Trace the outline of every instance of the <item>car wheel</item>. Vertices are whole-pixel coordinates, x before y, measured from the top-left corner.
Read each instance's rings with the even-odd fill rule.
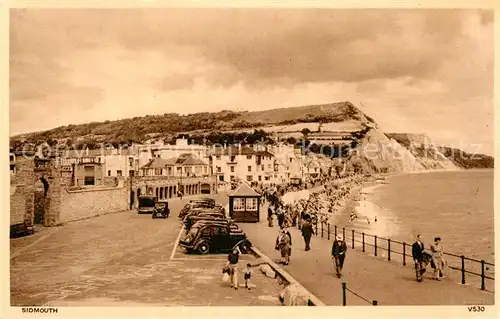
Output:
[[[198,247],[198,251],[199,253],[204,255],[209,253],[210,249],[210,246],[208,242],[204,241]]]
[[[240,247],[240,251],[244,254],[247,254],[250,250],[250,245],[248,241],[244,241],[246,242],[241,243],[239,249]]]

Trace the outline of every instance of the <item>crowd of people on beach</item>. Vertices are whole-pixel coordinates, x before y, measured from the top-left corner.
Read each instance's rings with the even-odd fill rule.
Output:
[[[292,240],[289,228],[296,227],[300,230],[304,241],[306,251],[311,249],[310,245],[311,239],[314,234],[318,224],[331,222],[335,215],[340,215],[354,188],[360,186],[370,178],[362,175],[353,175],[342,179],[329,180],[325,177],[317,180],[322,183],[312,188],[308,188],[309,194],[307,199],[302,198],[286,203],[283,199],[284,195],[289,191],[289,187],[272,186],[261,190],[265,202],[269,203],[267,211],[267,219],[269,227],[274,227],[274,221],[277,220],[279,229],[275,245],[275,249],[280,251],[281,255],[280,263],[285,265],[289,264],[291,252]],[[337,259],[340,269],[343,265],[343,259]],[[331,251],[339,251],[337,249]]]
[[[268,203],[267,214],[268,227],[274,227],[275,219],[279,227],[274,249],[280,252],[280,264],[289,265],[292,251],[292,237],[290,227],[297,227],[304,241],[305,251],[311,250],[311,240],[319,223],[331,223],[335,217],[344,213],[347,205],[353,194],[353,190],[357,189],[374,178],[370,176],[358,174],[334,180],[324,177],[317,180],[318,184],[313,183],[306,185],[273,185],[265,186],[257,184],[253,186],[262,194],[261,205]],[[434,242],[427,250],[419,234],[412,248],[412,254],[414,261],[417,281],[422,281],[422,276],[426,271],[426,267],[430,264],[434,272],[432,277],[436,280],[443,280],[447,263],[444,257],[440,237],[434,238]],[[341,278],[347,251],[347,245],[344,238],[338,234],[334,239],[332,244],[331,255],[337,277]],[[309,195],[307,199],[303,198],[291,201],[283,201],[284,195],[290,192],[297,192],[307,190]],[[228,257],[228,265],[232,286],[237,287],[237,279],[233,279],[235,274],[230,259],[234,257]],[[369,218],[364,216],[358,216],[353,208],[347,222],[352,222],[357,219],[366,218],[368,225],[372,222]],[[245,270],[245,283],[249,284],[252,265],[248,264]],[[377,217],[372,221],[377,223]]]

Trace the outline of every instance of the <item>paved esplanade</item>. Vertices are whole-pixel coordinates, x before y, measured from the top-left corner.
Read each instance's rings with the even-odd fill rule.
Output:
[[[441,281],[431,280],[432,273],[430,265],[422,283],[416,282],[412,257],[407,255],[407,266],[402,266],[399,260],[390,262],[380,257],[370,256],[370,246],[365,253],[350,248],[350,241],[346,240],[349,248],[344,266],[343,275],[340,279],[336,277],[331,256],[331,247],[334,237],[332,233],[330,241],[320,236],[313,236],[310,251],[304,251],[304,240],[296,227],[290,227],[293,245],[290,264],[282,267],[312,293],[327,305],[342,305],[342,292],[341,283],[346,282],[348,288],[369,300],[377,300],[379,305],[494,305],[494,293],[478,290],[477,279],[473,285],[460,285],[460,272],[448,270],[447,277]],[[273,260],[278,260],[280,252],[274,249],[279,227],[275,224],[273,228],[267,226],[267,204],[261,211],[260,223],[239,224],[240,228],[244,230],[257,248]],[[347,305],[371,305],[348,292],[347,297]]]
[[[267,306],[280,305],[278,295],[281,288],[276,280],[267,278],[255,268],[253,280],[256,287],[250,291],[243,289],[235,290],[222,283],[221,270],[227,261],[226,254],[206,255],[185,255],[181,249],[173,250],[181,227],[177,215],[181,208],[190,198],[185,198],[181,201],[175,200],[170,206],[173,215],[166,219],[152,219],[150,214],[138,215],[135,210],[111,214],[43,230],[31,236],[11,240],[11,305],[16,306],[41,305],[64,306],[130,306],[134,305],[157,306],[248,306],[252,305]],[[241,265],[255,261],[252,255],[243,255]],[[226,200],[226,196],[219,196],[221,200]],[[241,274],[240,283],[244,280]]]

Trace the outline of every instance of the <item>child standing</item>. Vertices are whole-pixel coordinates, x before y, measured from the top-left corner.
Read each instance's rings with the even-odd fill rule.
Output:
[[[252,267],[250,263],[247,263],[247,267],[244,271],[244,273],[245,287],[249,290],[251,289],[250,285],[251,273],[252,273],[251,268]]]

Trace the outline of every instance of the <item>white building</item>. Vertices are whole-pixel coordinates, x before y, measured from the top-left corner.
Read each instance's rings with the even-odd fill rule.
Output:
[[[213,149],[210,158],[210,164],[214,173],[217,177],[219,182],[228,182],[236,180],[238,178],[243,181],[250,182],[270,183],[274,181],[274,175],[275,171],[274,162],[274,155],[270,152],[259,150],[249,147],[240,147],[221,147]]]
[[[275,159],[275,174],[274,178],[276,183],[290,183],[290,178],[297,177],[302,177],[302,157],[299,149],[294,148],[294,146],[281,143],[277,145],[268,146],[268,151],[274,155]]]
[[[137,150],[138,154],[138,167],[142,167],[148,163],[154,158],[159,158],[166,159],[177,158],[183,154],[191,154],[204,161],[208,162],[208,147],[202,145],[194,144],[188,144],[188,139],[177,139],[175,145],[167,144],[155,144],[143,145],[139,146]]]
[[[139,176],[165,176],[175,178],[203,177],[207,177],[211,175],[211,171],[208,164],[192,154],[186,153],[187,154],[182,154],[178,157],[168,158],[170,159],[164,159],[160,157],[156,157],[152,159],[145,165],[140,168]]]

